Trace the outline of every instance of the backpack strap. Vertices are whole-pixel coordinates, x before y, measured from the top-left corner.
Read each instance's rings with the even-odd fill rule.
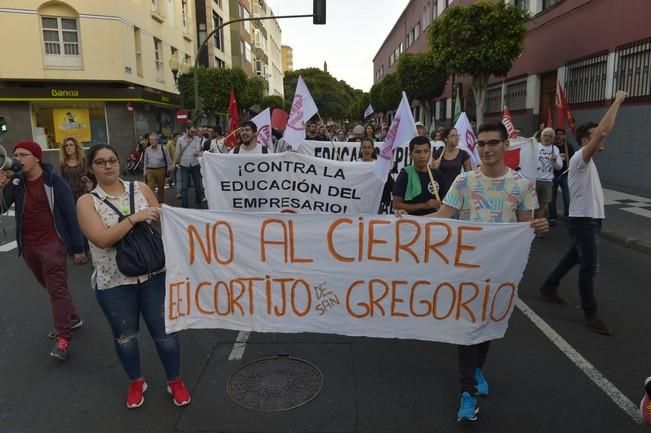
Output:
[[[129,190],[130,210],[130,215],[134,214],[135,213],[134,194],[134,187],[135,181],[131,181],[129,184]]]

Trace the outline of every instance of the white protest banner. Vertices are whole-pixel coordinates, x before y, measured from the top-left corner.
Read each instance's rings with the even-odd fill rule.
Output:
[[[257,135],[256,139],[258,143],[265,147],[269,149],[273,149],[272,133],[271,126],[271,117],[270,108],[265,109],[250,120],[257,125]]]
[[[519,170],[522,174],[530,180],[535,182],[537,175],[538,154],[537,147],[537,141],[533,138],[518,137],[509,139],[509,146],[504,154],[505,165],[515,170]]]
[[[293,101],[286,128],[284,132],[283,139],[291,147],[296,148],[305,138],[305,125],[308,120],[318,112],[316,105],[302,77],[303,76],[299,76]]]
[[[379,153],[375,165],[375,173],[378,178],[385,179],[390,170],[393,165],[393,157],[394,150],[398,147],[406,145],[409,141],[417,135],[415,123],[407,97],[405,92],[402,92],[402,97],[401,101]]]
[[[489,224],[421,217],[305,215],[218,212],[163,206],[161,213],[163,239],[167,266],[165,312],[167,333],[190,328],[214,328],[261,332],[311,332],[373,337],[404,338],[463,344],[473,344],[502,337],[507,328],[534,235],[529,223]]]
[[[262,212],[332,213],[377,213],[382,193],[383,183],[373,175],[373,163],[334,161],[291,152],[266,154],[219,154],[205,153],[201,161],[204,187],[209,208],[216,210],[236,210]]]
[[[477,140],[471,124],[465,112],[462,112],[456,122],[454,128],[459,132],[459,143],[458,147],[468,153],[470,157],[471,166],[474,168],[480,164],[480,160],[476,143]]]

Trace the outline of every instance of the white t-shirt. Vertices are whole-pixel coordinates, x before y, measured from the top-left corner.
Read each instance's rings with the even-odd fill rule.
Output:
[[[262,154],[262,145],[256,142],[256,146],[252,149],[245,149],[244,146],[240,146],[239,149],[239,154]],[[235,148],[234,149],[229,152],[233,153]]]
[[[559,149],[552,144],[546,146],[541,143],[537,143],[537,173],[536,180],[552,182],[554,175],[553,170],[560,170],[562,167],[562,158],[561,160]],[[552,154],[557,158],[552,163],[551,159]]]
[[[569,217],[586,217],[598,219],[605,219],[603,190],[595,163],[591,158],[588,162],[584,162],[582,153],[584,149],[580,148],[570,159],[568,173],[568,182],[570,193]]]

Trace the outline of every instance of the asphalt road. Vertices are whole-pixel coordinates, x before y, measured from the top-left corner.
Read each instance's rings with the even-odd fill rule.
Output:
[[[546,239],[536,240],[520,290],[521,299],[593,367],[597,379],[612,395],[605,392],[519,310],[514,311],[506,337],[494,343],[484,372],[491,387],[490,397],[480,399],[480,420],[468,425],[455,422],[458,398],[455,348],[450,345],[416,341],[343,337],[335,335],[297,334],[251,334],[241,360],[228,361],[237,333],[229,331],[187,331],[182,333],[182,372],[194,400],[187,408],[174,407],[165,391],[165,380],[152,343],[143,327],[141,342],[143,368],[150,386],[143,407],[128,411],[124,406],[128,382],[113,350],[109,329],[89,286],[90,266],[70,267],[70,286],[85,324],[75,335],[68,360],[63,364],[47,356],[53,342],[46,337],[51,325],[48,297],[13,249],[0,255],[0,433],[45,432],[158,432],[356,432],[373,433],[394,432],[589,433],[649,432],[623,409],[638,405],[644,378],[651,374],[651,351],[648,329],[651,296],[648,280],[651,256],[602,240],[601,269],[596,290],[603,318],[615,331],[610,338],[594,334],[584,325],[578,303],[576,270],[562,285],[562,293],[572,304],[560,307],[540,301],[536,289],[566,247],[566,233],[558,226]],[[233,402],[225,391],[229,377],[248,362],[283,352],[314,363],[323,373],[323,389],[311,402],[292,410],[272,413],[252,411]],[[12,239],[11,218],[3,217],[11,239],[4,239],[0,225],[0,245]],[[600,374],[609,382],[600,382]]]

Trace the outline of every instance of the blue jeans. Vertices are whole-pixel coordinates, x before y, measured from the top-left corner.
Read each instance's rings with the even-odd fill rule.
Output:
[[[180,346],[177,334],[166,335],[164,317],[165,277],[164,272],[154,276],[142,283],[118,286],[113,288],[96,291],[96,297],[109,323],[113,334],[115,348],[120,361],[128,376],[132,380],[142,377],[138,342],[139,324],[141,314],[155,344],[159,357],[162,363],[168,380],[179,378],[180,366]]]
[[[545,286],[554,289],[558,288],[562,279],[576,264],[580,264],[579,275],[579,291],[583,310],[586,318],[591,319],[597,316],[597,304],[594,294],[594,281],[599,268],[598,248],[599,244],[599,235],[601,228],[602,220],[600,219],[570,217],[568,221],[568,227],[572,245],[545,281]]]
[[[551,200],[549,204],[549,216],[550,220],[556,220],[558,216],[557,213],[557,208],[556,204],[558,187],[560,186],[562,195],[563,203],[564,215],[566,219],[568,217],[569,211],[570,196],[568,182],[568,174],[566,173],[561,176],[555,176],[553,180],[552,189],[552,193]]]
[[[189,182],[191,176],[194,185],[195,195],[195,207],[200,208],[204,193],[202,183],[202,178],[199,165],[186,167],[181,165],[181,192],[182,196],[181,203],[182,207],[189,208]]]

